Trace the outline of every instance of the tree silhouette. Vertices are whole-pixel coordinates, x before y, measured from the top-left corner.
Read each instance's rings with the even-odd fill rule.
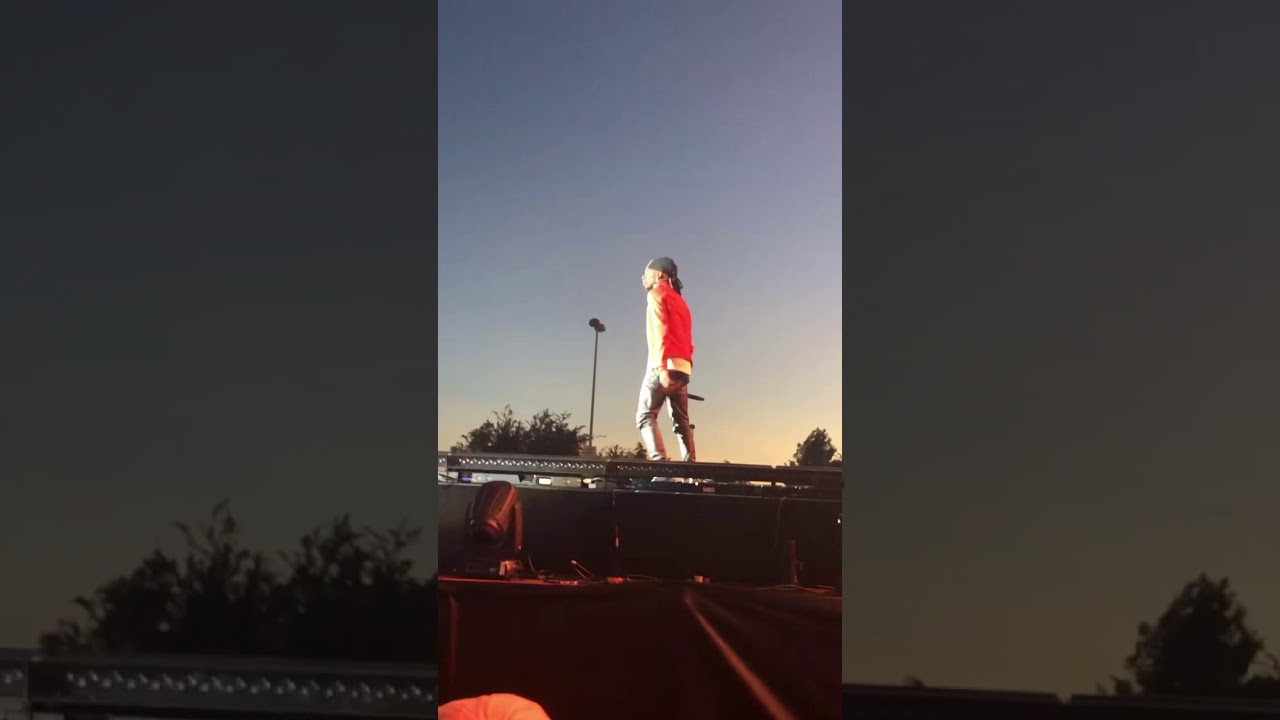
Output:
[[[241,547],[238,524],[225,502],[215,506],[209,526],[197,531],[181,523],[176,525],[186,544],[186,557],[171,557],[158,549],[142,560],[133,571],[103,584],[91,594],[73,600],[87,618],[60,621],[58,629],[40,636],[40,645],[45,652],[88,651],[222,655],[226,654],[381,661],[435,662],[436,580],[418,579],[405,555],[421,534],[403,525],[384,532],[355,528],[346,515],[302,537],[297,550],[279,555],[285,572],[277,571],[266,554]]]
[[[1129,677],[1113,678],[1113,693],[1122,694],[1205,696],[1267,695],[1277,690],[1276,659],[1265,651],[1263,640],[1247,623],[1247,610],[1238,600],[1227,579],[1213,580],[1203,574],[1186,584],[1154,624],[1140,623],[1134,651],[1124,663]],[[1269,673],[1263,665],[1268,662],[1271,666]]]
[[[605,459],[644,459],[648,456],[642,443],[638,442],[632,449],[626,449],[619,445],[615,444],[605,449],[601,454]]]
[[[838,452],[826,430],[818,428],[809,433],[805,440],[797,445],[795,453],[792,458],[787,464],[791,466],[812,467],[838,467],[843,462],[837,457]]]
[[[508,404],[502,412],[493,412],[494,419],[486,421],[478,427],[463,435],[460,442],[454,445],[451,451],[456,453],[477,452],[506,453],[523,453],[527,445],[527,430],[523,422],[515,419],[511,408]]]
[[[460,441],[451,448],[452,453],[501,453],[572,456],[578,455],[589,440],[583,426],[571,426],[568,421],[570,413],[554,413],[544,410],[534,415],[528,423],[515,419],[511,406],[506,406],[503,411],[493,413],[494,418],[463,435]]]

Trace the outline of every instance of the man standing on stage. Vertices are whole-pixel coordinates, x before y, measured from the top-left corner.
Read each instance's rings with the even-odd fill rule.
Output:
[[[646,324],[648,343],[648,362],[639,400],[637,423],[645,448],[651,460],[668,460],[661,434],[656,424],[657,415],[666,402],[680,447],[681,460],[695,462],[694,426],[690,423],[688,385],[691,379],[693,353],[691,313],[681,294],[683,285],[678,276],[677,266],[671,258],[661,257],[649,262],[641,280],[647,292]]]

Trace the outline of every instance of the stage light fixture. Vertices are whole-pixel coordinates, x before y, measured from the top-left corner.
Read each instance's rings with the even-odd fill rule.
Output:
[[[481,485],[468,509],[465,526],[462,574],[469,576],[510,578],[517,576],[524,568],[519,558],[523,545],[523,512],[516,487],[507,481],[490,481]]]

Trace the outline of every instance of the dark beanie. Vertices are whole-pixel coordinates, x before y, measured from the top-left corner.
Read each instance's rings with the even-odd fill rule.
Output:
[[[682,293],[683,284],[678,277],[678,269],[674,260],[668,257],[659,257],[649,262],[647,268],[663,273],[669,278],[672,288],[678,293]]]

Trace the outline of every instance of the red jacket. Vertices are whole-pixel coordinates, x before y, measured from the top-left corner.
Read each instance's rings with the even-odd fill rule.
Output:
[[[647,306],[647,330],[649,354],[648,368],[675,370],[692,375],[693,350],[691,313],[682,296],[665,283],[659,283],[649,291]]]

